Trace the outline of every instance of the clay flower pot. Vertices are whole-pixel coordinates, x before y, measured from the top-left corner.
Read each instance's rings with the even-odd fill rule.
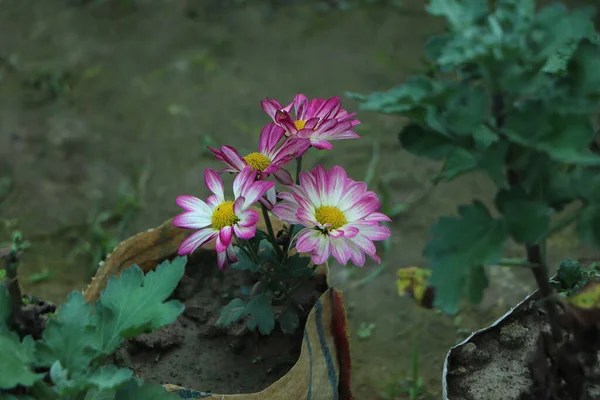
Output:
[[[130,367],[136,375],[146,380],[162,384],[169,391],[177,392],[182,398],[195,399],[210,397],[221,399],[314,399],[353,399],[350,390],[350,358],[346,316],[341,292],[327,285],[327,265],[318,266],[317,272],[294,296],[300,310],[300,326],[295,334],[283,334],[278,327],[267,337],[248,331],[242,323],[225,330],[214,327],[218,312],[227,302],[227,296],[243,284],[243,272],[229,268],[220,273],[216,265],[216,255],[213,249],[203,248],[189,256],[185,274],[173,296],[185,304],[186,309],[176,322],[153,333],[129,340],[117,353],[115,362]],[[181,243],[191,233],[174,227],[170,219],[158,227],[135,235],[121,243],[101,265],[84,294],[86,301],[95,302],[111,277],[117,276],[127,267],[136,264],[146,273],[165,260],[174,258]],[[280,220],[272,220],[276,232],[284,227]],[[264,230],[264,221],[260,220],[259,228]]]

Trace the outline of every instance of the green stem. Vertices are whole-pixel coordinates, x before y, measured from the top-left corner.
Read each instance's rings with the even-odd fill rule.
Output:
[[[501,266],[514,267],[519,267],[532,268],[536,266],[531,264],[526,260],[528,259],[512,258],[501,258],[497,263],[497,265]]]
[[[272,225],[268,211],[266,207],[261,203],[261,207],[266,226],[268,232],[269,240],[273,246],[277,253],[279,260],[283,260],[283,252],[281,248],[278,244],[276,238]]]
[[[302,169],[302,156],[301,156],[296,159],[296,173],[295,182],[298,186],[300,184],[299,181],[299,176]]]

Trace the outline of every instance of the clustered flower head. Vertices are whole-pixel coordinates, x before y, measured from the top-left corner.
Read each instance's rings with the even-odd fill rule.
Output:
[[[299,93],[290,104],[284,107],[276,100],[270,99],[262,101],[262,109],[273,119],[261,132],[257,151],[243,156],[233,146],[223,146],[219,149],[209,148],[225,166],[219,173],[207,168],[205,172],[205,184],[213,194],[204,201],[192,196],[179,196],[176,203],[185,210],[173,220],[174,226],[196,230],[180,245],[179,254],[186,255],[209,243],[214,242],[220,269],[237,261],[233,245],[235,241],[242,242],[254,238],[259,215],[252,207],[257,202],[287,223],[303,227],[292,240],[298,252],[310,254],[315,265],[324,263],[332,256],[343,265],[349,261],[358,266],[364,265],[367,255],[376,262],[380,262],[374,243],[388,238],[391,233],[382,223],[391,220],[379,211],[381,205],[375,193],[367,190],[366,183],[352,180],[341,166],[335,166],[328,171],[320,165],[308,172],[300,172],[295,183],[286,166],[294,160],[299,161],[308,149],[329,150],[333,147],[329,141],[360,138],[352,129],[360,122],[342,108],[339,97],[309,100]],[[233,198],[226,199],[223,182],[219,176],[225,172],[237,174],[233,182]],[[271,175],[283,186],[284,190],[277,192]]]

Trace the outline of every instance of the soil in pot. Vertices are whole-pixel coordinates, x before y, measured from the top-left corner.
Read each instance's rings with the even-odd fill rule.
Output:
[[[251,287],[257,279],[247,272],[229,268],[220,272],[216,266],[214,252],[200,253],[189,258],[185,274],[172,297],[185,304],[185,310],[175,323],[150,334],[145,334],[128,341],[117,351],[117,363],[130,368],[142,379],[159,384],[173,384],[201,391],[225,394],[249,393],[261,391],[286,374],[296,362],[300,354],[304,327],[308,314],[320,296],[327,288],[325,276],[308,279],[294,294],[300,318],[300,325],[294,334],[284,334],[277,324],[270,336],[263,336],[256,332],[248,332],[243,322],[225,329],[216,326],[222,307],[235,297],[241,297],[241,287]]]
[[[535,297],[523,303],[497,325],[475,335],[466,343],[452,350],[449,360],[447,376],[447,399],[452,400],[534,400],[548,398],[542,392],[552,393],[558,399],[575,400],[550,365],[543,339],[550,337],[550,328],[543,311],[538,305]],[[600,399],[600,364],[597,360],[585,374],[588,379],[584,389],[583,399]]]

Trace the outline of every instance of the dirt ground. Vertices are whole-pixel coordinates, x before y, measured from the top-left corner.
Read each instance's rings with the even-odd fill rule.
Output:
[[[144,171],[143,189],[139,193],[142,209],[122,234],[126,235],[156,226],[179,212],[174,199],[179,194],[207,195],[202,179],[204,167],[219,168],[219,163],[205,152],[206,145],[235,145],[243,152],[252,149],[267,118],[260,108],[260,100],[270,96],[286,104],[297,92],[312,97],[329,97],[349,91],[366,93],[391,87],[419,70],[422,45],[428,36],[441,29],[440,22],[424,13],[422,0],[405,0],[400,11],[358,9],[345,12],[320,13],[315,1],[282,1],[276,9],[259,0],[244,5],[223,7],[219,0],[186,1],[150,0],[0,0],[0,178],[11,179],[8,193],[0,195],[0,221],[5,225],[14,219],[33,245],[21,269],[24,277],[51,271],[52,278],[26,284],[26,290],[59,303],[69,291],[83,288],[90,275],[90,260],[86,254],[72,255],[72,250],[81,244],[81,238],[65,227],[83,227],[94,209],[110,209],[118,200],[120,184],[129,181],[136,170]],[[494,284],[482,307],[466,310],[458,320],[417,308],[410,299],[398,297],[394,280],[397,267],[425,264],[421,252],[428,237],[428,226],[441,215],[455,212],[456,206],[476,197],[489,202],[494,188],[484,176],[474,175],[437,187],[393,222],[392,250],[383,273],[361,288],[355,283],[377,267],[369,263],[361,270],[333,265],[333,281],[344,290],[352,332],[353,384],[357,399],[403,398],[393,386],[410,374],[414,332],[419,333],[419,372],[428,391],[439,396],[442,363],[447,349],[464,337],[462,332],[483,327],[532,289],[532,281],[517,270],[492,270]],[[437,172],[438,165],[417,159],[401,150],[397,140],[401,119],[359,112],[361,141],[335,142],[333,152],[314,152],[304,164],[343,165],[354,179],[363,180],[372,155],[371,142],[380,143],[379,176],[393,173],[391,199],[400,204],[426,188],[427,179]],[[552,262],[586,253],[568,233],[549,243]],[[370,334],[357,334],[362,324],[375,324]],[[347,109],[357,110],[356,102],[344,100]],[[0,240],[8,238],[9,224]]]

